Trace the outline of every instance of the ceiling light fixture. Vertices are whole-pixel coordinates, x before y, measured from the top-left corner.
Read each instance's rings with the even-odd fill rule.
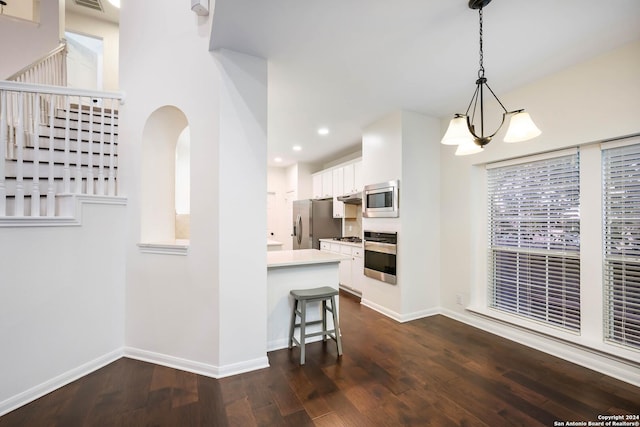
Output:
[[[318,132],[319,135],[328,135],[329,133],[329,129],[324,127],[323,128],[319,128],[317,132]]]
[[[114,7],[119,8],[120,8],[120,0],[109,0],[109,1]]]
[[[455,114],[441,142],[445,145],[458,145],[455,155],[475,154],[482,151],[484,146],[488,144],[491,140],[502,127],[507,117],[511,118],[504,142],[522,142],[536,137],[542,133],[536,126],[529,115],[523,109],[508,111],[489,86],[485,77],[485,70],[483,64],[483,7],[489,4],[492,0],[469,0],[469,8],[479,10],[479,63],[478,78],[476,82],[476,88],[465,114]],[[502,120],[498,128],[491,134],[485,134],[484,117],[484,90],[485,86],[503,110]],[[474,123],[477,109],[479,109],[479,133]],[[473,110],[471,116],[468,115],[473,105]]]
[[[280,157],[275,157],[274,159],[274,163],[275,162],[279,163],[282,162],[283,159]]]
[[[295,145],[291,148],[295,151],[301,151],[302,149],[303,148],[299,145]]]

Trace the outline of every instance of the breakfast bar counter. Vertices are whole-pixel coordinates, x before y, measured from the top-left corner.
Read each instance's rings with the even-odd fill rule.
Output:
[[[293,289],[306,289],[324,286],[328,286],[338,289],[339,285],[339,261],[350,259],[347,256],[335,253],[330,253],[313,249],[304,249],[267,252],[267,294],[268,302],[267,311],[268,315],[267,324],[267,350],[270,351],[287,347],[290,320],[293,304],[293,300],[288,293]],[[307,314],[309,320],[320,319],[320,307],[318,302],[317,307],[312,304]],[[328,319],[329,325],[333,326],[330,318]],[[322,338],[314,336],[316,341]],[[309,339],[309,343],[315,339]]]

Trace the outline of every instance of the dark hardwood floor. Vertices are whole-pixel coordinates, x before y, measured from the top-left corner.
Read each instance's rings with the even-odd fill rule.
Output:
[[[342,294],[340,303],[344,356],[338,361],[334,342],[307,345],[307,364],[298,366],[298,349],[269,352],[270,368],[218,380],[147,363],[124,358],[0,418],[0,426],[276,426],[398,426],[402,425],[465,426],[554,426],[555,421],[598,421],[598,415],[640,414],[640,389],[625,383],[440,316],[399,324],[359,304],[351,297]]]

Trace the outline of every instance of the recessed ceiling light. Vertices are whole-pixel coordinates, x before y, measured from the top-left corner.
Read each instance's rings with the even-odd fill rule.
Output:
[[[120,0],[109,0],[109,1],[114,7],[119,8],[120,8]]]
[[[303,148],[299,145],[295,145],[291,148],[295,151],[301,151],[302,149]]]
[[[275,157],[274,160],[276,162],[282,162],[282,158],[280,157]]]
[[[329,129],[324,127],[320,128],[317,131],[319,135],[325,135],[329,134]]]

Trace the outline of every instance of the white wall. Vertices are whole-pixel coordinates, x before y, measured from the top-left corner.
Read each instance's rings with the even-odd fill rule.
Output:
[[[119,91],[119,26],[113,23],[99,20],[67,11],[66,16],[66,30],[77,33],[91,36],[99,38],[103,40],[103,68],[102,72],[103,82],[103,91]]]
[[[0,79],[5,79],[30,64],[44,56],[58,46],[64,32],[64,11],[60,10],[59,0],[41,0],[40,11],[41,18],[39,23],[15,19],[7,16],[0,15],[0,40],[6,41],[0,44]],[[21,41],[16,43],[11,41]]]
[[[459,157],[454,156],[455,147],[441,146],[441,269],[442,273],[441,302],[443,309],[450,315],[473,325],[482,327],[513,339],[620,377],[620,371],[629,381],[629,368],[580,350],[478,317],[465,310],[464,306],[482,299],[482,284],[486,283],[485,250],[486,223],[483,204],[482,165],[486,163],[628,135],[640,132],[640,85],[637,77],[640,73],[640,42],[635,42],[592,60],[557,73],[512,93],[501,95],[501,99],[508,108],[527,108],[543,134],[532,141],[515,144],[502,143],[503,131],[487,147],[484,152],[473,156]],[[449,119],[441,121],[441,130],[443,134]],[[456,295],[463,297],[464,305],[456,304]],[[581,193],[589,192],[588,186],[582,186]]]
[[[362,303],[400,321],[405,321],[435,313],[439,303],[440,269],[439,251],[440,239],[439,226],[440,218],[439,203],[439,121],[414,112],[403,111],[390,114],[367,127],[363,135],[363,180],[366,185],[398,179],[400,183],[399,218],[362,218],[363,231],[398,232],[398,247],[397,264],[398,284],[392,285],[365,277]]]
[[[440,303],[440,209],[439,205],[440,195],[439,121],[420,114],[404,111],[402,115],[402,173],[400,187],[400,215],[402,232],[399,236],[398,249],[401,262],[398,272],[402,289],[402,313],[405,318],[414,318],[433,313]]]
[[[402,112],[394,112],[370,125],[364,130],[362,140],[363,182],[366,185],[402,178]],[[400,289],[398,285],[392,285],[365,277],[362,295],[362,303],[397,319],[401,317],[402,307]],[[399,232],[399,239],[403,238],[399,219],[393,218],[363,218],[362,230],[384,232]]]
[[[215,376],[266,366],[266,265],[264,237],[266,230],[266,62],[257,59],[230,53],[214,54],[208,51],[211,15],[208,19],[196,16],[185,3],[163,0],[152,8],[143,2],[122,2],[120,28],[120,84],[128,99],[121,110],[120,137],[122,148],[120,168],[122,185],[132,201],[129,218],[131,225],[127,238],[126,351],[129,355]],[[187,257],[140,253],[137,247],[142,221],[140,195],[144,190],[140,173],[143,126],[151,113],[163,105],[171,105],[183,112],[189,124],[191,144],[191,203],[190,242]]]
[[[126,209],[122,206],[85,205],[83,207],[83,224],[77,227],[60,227],[0,228],[0,340],[2,344],[0,370],[0,415],[44,393],[119,357],[124,343],[124,297],[125,251],[123,245],[126,227]]]

